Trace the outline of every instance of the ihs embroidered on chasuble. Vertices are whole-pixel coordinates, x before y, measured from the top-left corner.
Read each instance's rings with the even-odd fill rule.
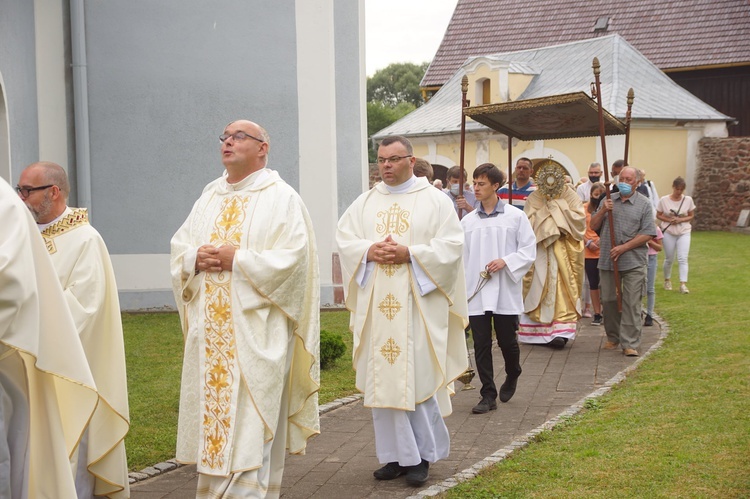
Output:
[[[376,232],[382,236],[389,234],[401,236],[407,232],[409,228],[409,222],[410,212],[401,208],[396,202],[390,208],[378,212],[377,217],[379,221],[376,226]]]
[[[401,348],[400,348],[392,337],[387,340],[387,342],[381,347],[380,351],[383,356],[389,364],[393,365],[401,352]]]
[[[56,246],[54,242],[54,238],[66,233],[75,228],[88,223],[87,208],[73,208],[71,213],[65,216],[57,222],[45,228],[41,233],[48,251],[49,255],[56,253]]]
[[[204,348],[205,348],[203,417],[203,444],[201,464],[210,468],[223,468],[228,454],[228,446],[233,425],[232,403],[234,387],[239,378],[237,373],[235,339],[233,327],[231,304],[231,281],[226,272],[205,273]],[[229,244],[239,248],[249,197],[234,196],[223,201],[210,238],[211,245],[219,246]]]

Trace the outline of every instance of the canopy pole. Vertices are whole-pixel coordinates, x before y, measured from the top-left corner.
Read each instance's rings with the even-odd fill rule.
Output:
[[[629,147],[630,130],[631,120],[631,113],[632,107],[634,100],[634,92],[633,88],[630,88],[627,94],[627,109],[625,123],[625,148],[623,157],[624,165],[627,166],[629,165],[628,159]]]
[[[512,153],[512,141],[513,137],[508,135],[508,181],[507,179],[508,186],[508,190],[509,198],[508,202],[511,206],[513,204],[512,195],[513,192],[512,187],[512,174],[513,170],[512,159],[513,158]]]
[[[470,105],[466,97],[468,89],[468,77],[464,75],[461,81],[462,102],[461,117],[460,153],[460,158],[459,162],[460,166],[459,191],[459,196],[463,197],[464,193],[465,172],[464,158],[465,148],[465,129],[466,117],[463,110]],[[459,220],[462,218],[463,209],[457,209]]]
[[[604,165],[605,185],[606,186],[605,193],[607,200],[611,200],[610,191],[609,170],[606,151],[606,135],[604,122],[600,80],[600,65],[598,58],[594,57],[592,66],[595,78],[595,96],[597,100],[598,113],[602,155],[602,160]],[[616,295],[617,299],[618,311],[622,312],[622,299],[620,287],[620,277],[616,260],[612,260],[613,265]],[[614,222],[612,209],[607,212],[611,248],[615,248]]]

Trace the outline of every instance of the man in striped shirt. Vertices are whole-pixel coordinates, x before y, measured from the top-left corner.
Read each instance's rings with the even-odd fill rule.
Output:
[[[507,183],[497,191],[499,196],[503,201],[519,208],[523,210],[526,200],[531,193],[535,191],[537,187],[531,176],[533,172],[533,163],[529,158],[523,157],[517,160],[515,171],[515,180],[512,185],[512,202],[509,201],[509,189]]]

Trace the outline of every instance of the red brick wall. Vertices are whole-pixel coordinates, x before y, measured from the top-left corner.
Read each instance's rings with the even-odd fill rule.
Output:
[[[750,208],[750,137],[731,137],[727,138],[702,138],[699,143],[699,159],[700,165],[697,176],[693,196],[696,206],[696,215],[693,228],[699,230],[727,231],[735,227],[741,210]]]

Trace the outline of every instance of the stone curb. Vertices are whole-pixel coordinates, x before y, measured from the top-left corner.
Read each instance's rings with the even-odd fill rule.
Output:
[[[584,397],[556,416],[530,431],[522,437],[468,468],[457,473],[441,482],[419,491],[406,499],[416,499],[436,496],[445,492],[459,484],[474,478],[484,469],[497,463],[512,455],[516,451],[525,447],[535,440],[540,433],[550,430],[558,425],[567,421],[582,410],[588,401],[596,399],[606,394],[616,385],[624,381],[627,376],[637,369],[640,364],[662,345],[669,332],[669,326],[659,315],[652,316],[660,324],[660,332],[659,339],[649,349],[630,365],[614,376],[601,387]]]
[[[129,473],[129,484],[136,483],[184,466],[185,465],[173,459],[167,461],[148,467],[138,472],[133,472]],[[343,406],[356,402],[364,397],[362,394],[354,394],[319,406],[319,415],[321,415]]]

